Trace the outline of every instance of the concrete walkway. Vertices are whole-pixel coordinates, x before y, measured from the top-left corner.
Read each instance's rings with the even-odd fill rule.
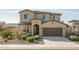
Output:
[[[45,44],[28,44],[30,45],[25,44],[21,45],[23,44],[13,45],[15,44],[12,45],[8,44],[4,44],[0,45],[0,49],[79,49],[79,44],[75,44],[75,43],[63,37],[43,37],[44,43]]]

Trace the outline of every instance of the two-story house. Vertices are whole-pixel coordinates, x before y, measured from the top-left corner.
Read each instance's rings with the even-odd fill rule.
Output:
[[[19,32],[21,32],[25,31],[29,32],[33,35],[47,36],[65,36],[66,34],[67,28],[67,24],[64,23],[60,21],[61,15],[60,13],[44,12],[42,11],[34,11],[26,9],[27,10],[23,10],[19,12],[20,16],[19,30]]]

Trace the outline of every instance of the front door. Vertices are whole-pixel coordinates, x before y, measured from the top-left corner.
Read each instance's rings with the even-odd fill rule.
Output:
[[[39,35],[39,25],[34,25],[33,29],[34,27],[34,35]]]

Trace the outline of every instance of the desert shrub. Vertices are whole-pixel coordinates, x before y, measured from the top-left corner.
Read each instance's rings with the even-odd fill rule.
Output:
[[[10,40],[12,39],[12,36],[8,36],[7,39]]]
[[[39,40],[40,38],[40,36],[39,35],[35,35],[34,38],[35,40]]]
[[[6,30],[7,29],[2,27],[4,26],[0,26],[0,36],[2,36],[2,32]]]
[[[1,35],[4,39],[7,38],[7,40],[9,36],[12,36],[12,32],[8,31],[3,31],[1,34]]]
[[[26,40],[27,36],[28,35],[23,35],[21,36],[23,40]]]
[[[27,37],[27,41],[30,42],[34,42],[34,36],[30,36],[32,37]]]
[[[27,41],[30,42],[34,42],[35,40],[39,40],[40,38],[40,36],[38,35],[33,36],[27,37]]]
[[[75,36],[71,35],[70,38],[71,39],[77,39],[77,36]]]
[[[30,36],[32,36],[30,32],[29,32],[25,34],[29,37]]]
[[[16,36],[18,37],[16,38],[21,40],[21,36],[23,36],[19,33],[18,32]]]
[[[65,37],[72,41],[79,41],[79,36],[74,35],[70,35],[70,36]]]

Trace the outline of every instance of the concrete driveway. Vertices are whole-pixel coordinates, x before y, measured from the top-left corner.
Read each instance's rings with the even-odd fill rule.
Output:
[[[43,36],[44,44],[54,48],[60,48],[61,49],[66,48],[64,49],[69,48],[77,48],[75,47],[79,48],[79,45],[74,42],[70,41],[70,40],[63,37],[44,37]]]
[[[63,42],[61,41],[66,42],[70,42],[70,40],[63,37],[53,36],[55,37],[47,36],[45,37],[43,37],[43,39],[51,41],[57,41],[55,42],[59,41]]]

